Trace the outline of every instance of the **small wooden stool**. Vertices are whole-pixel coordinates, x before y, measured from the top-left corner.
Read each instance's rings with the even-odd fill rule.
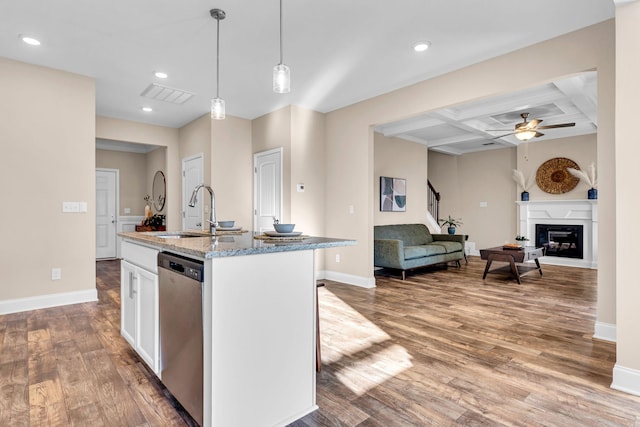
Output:
[[[320,372],[322,368],[321,357],[321,341],[320,337],[319,318],[318,294],[318,288],[326,285],[323,283],[317,283],[316,288],[316,372]]]

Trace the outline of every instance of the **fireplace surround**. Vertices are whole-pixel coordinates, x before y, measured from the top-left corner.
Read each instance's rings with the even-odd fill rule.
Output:
[[[597,268],[597,233],[598,229],[597,200],[553,200],[531,201],[517,201],[519,216],[518,234],[527,236],[538,245],[544,246],[544,242],[538,240],[537,231],[543,228],[551,228],[554,243],[552,247],[547,247],[547,254],[540,259],[540,263],[590,268]],[[577,234],[580,227],[582,229],[581,244],[572,241],[579,239]]]

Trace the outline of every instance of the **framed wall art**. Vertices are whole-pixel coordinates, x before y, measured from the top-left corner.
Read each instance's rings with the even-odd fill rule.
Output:
[[[406,180],[401,178],[384,177],[380,176],[380,211],[389,212],[406,212]]]

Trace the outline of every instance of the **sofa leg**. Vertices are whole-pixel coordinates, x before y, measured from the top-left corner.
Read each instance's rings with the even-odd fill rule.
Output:
[[[457,267],[460,268],[461,266],[460,260],[456,260]]]
[[[405,276],[406,278],[405,274],[406,274],[405,270],[402,270],[402,280],[405,280]]]

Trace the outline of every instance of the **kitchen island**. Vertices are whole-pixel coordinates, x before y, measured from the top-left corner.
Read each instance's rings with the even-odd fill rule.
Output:
[[[158,253],[167,252],[203,262],[202,295],[203,397],[202,414],[191,414],[205,426],[284,426],[317,409],[315,401],[316,291],[314,252],[318,249],[356,244],[354,240],[316,237],[306,237],[295,240],[262,239],[250,233],[212,235],[205,233],[144,232],[140,233],[122,233],[122,334],[131,344],[141,357],[162,380],[162,362],[159,351],[160,341],[159,325],[157,259]]]

